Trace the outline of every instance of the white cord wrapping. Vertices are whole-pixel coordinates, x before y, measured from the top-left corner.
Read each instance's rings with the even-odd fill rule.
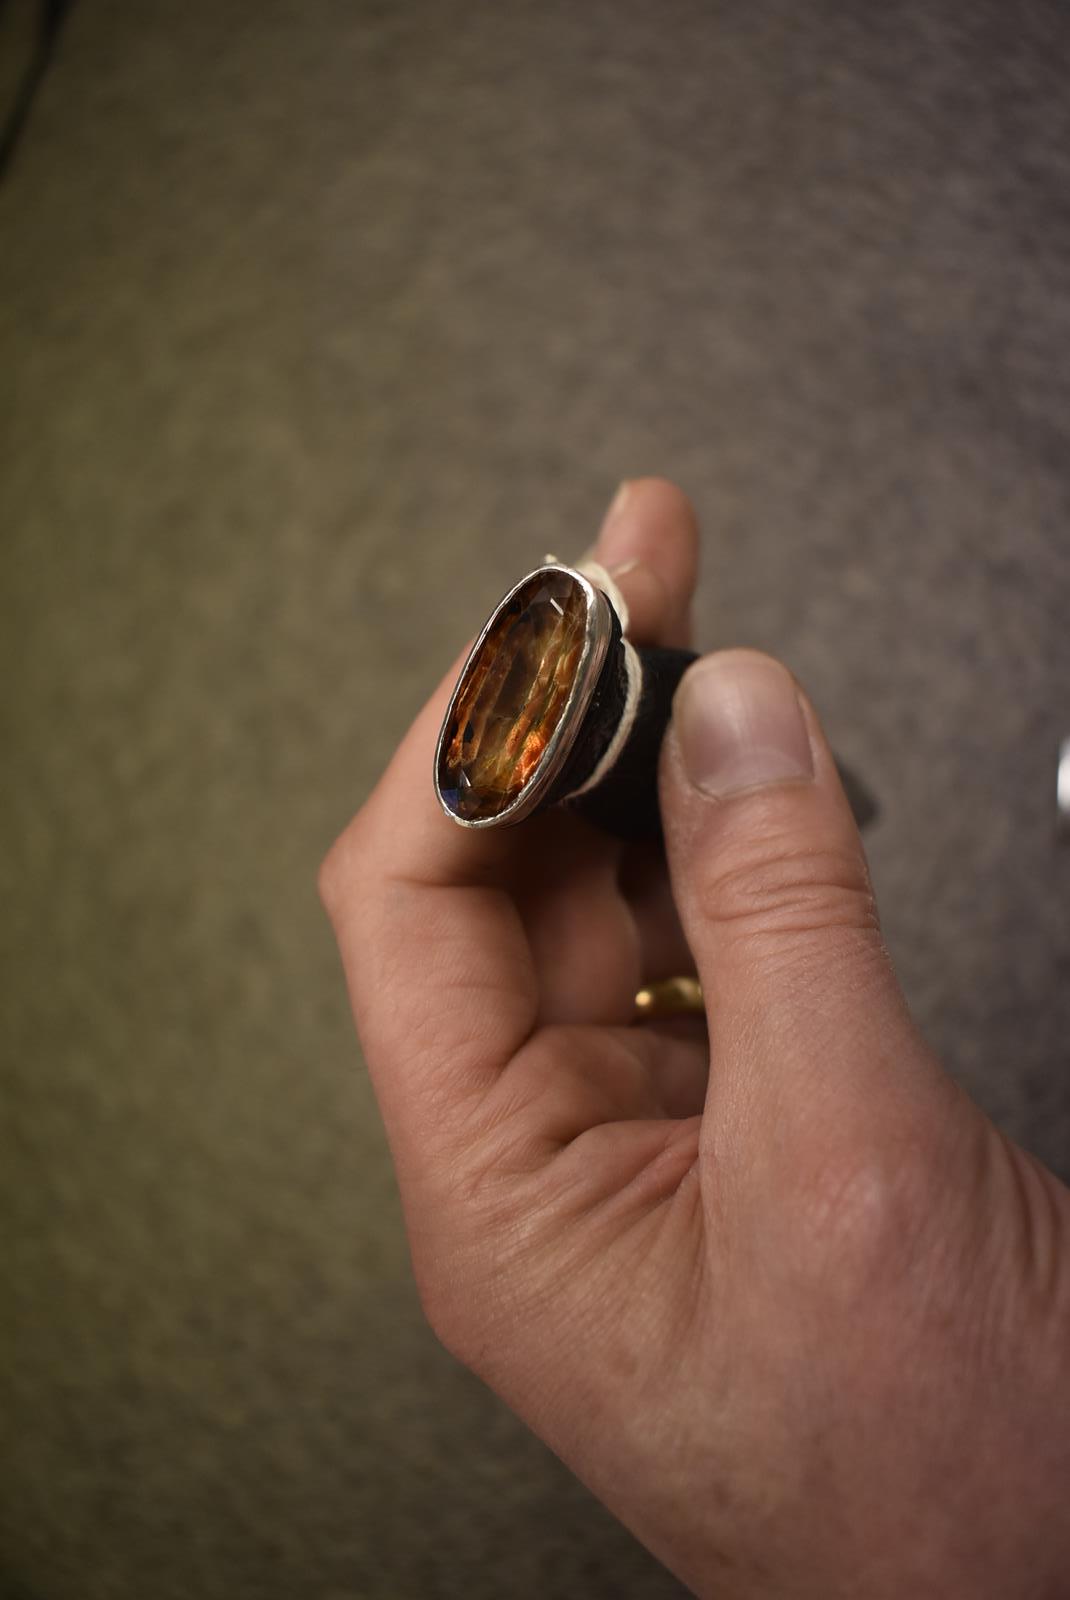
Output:
[[[594,560],[584,560],[574,568],[605,593],[620,621],[622,634],[626,634],[629,622],[629,610],[626,600],[612,576],[606,568]]]
[[[628,740],[635,720],[641,695],[642,681],[642,666],[637,651],[626,638],[622,638],[626,676],[625,700],[620,719],[608,746],[588,778],[566,798],[575,798],[593,789],[610,771]]]

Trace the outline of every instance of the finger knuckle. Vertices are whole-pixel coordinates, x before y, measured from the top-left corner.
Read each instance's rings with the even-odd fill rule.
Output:
[[[822,1153],[803,1165],[786,1211],[795,1263],[807,1279],[853,1297],[899,1281],[918,1256],[931,1213],[932,1169],[930,1157],[920,1141],[859,1144]]]
[[[320,863],[317,875],[317,889],[321,903],[329,916],[334,917],[351,891],[354,880],[360,876],[360,864],[366,854],[364,811],[362,807],[333,842]]]
[[[828,845],[803,844],[776,834],[743,842],[726,857],[708,864],[700,886],[707,917],[716,924],[730,927],[736,935],[751,934],[764,938],[798,935],[835,927],[867,932],[880,931],[877,910],[865,863],[858,849]]]
[[[336,904],[340,871],[338,857],[339,842],[337,839],[330,847],[320,863],[317,874],[317,890],[321,905],[330,916]]]
[[[458,1362],[486,1380],[494,1361],[505,1357],[512,1345],[515,1317],[512,1313],[514,1301],[522,1298],[509,1271],[508,1248],[472,1216],[454,1219],[449,1227],[438,1218],[416,1239],[410,1230],[410,1247],[415,1282],[422,1312],[435,1338]]]
[[[422,1255],[413,1250],[413,1266],[416,1289],[424,1317],[436,1339],[461,1364],[471,1367],[474,1353],[474,1330],[470,1295],[461,1291],[457,1274],[450,1271],[444,1258],[427,1254]]]

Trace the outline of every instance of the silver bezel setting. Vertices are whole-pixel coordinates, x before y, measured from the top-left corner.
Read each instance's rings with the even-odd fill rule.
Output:
[[[439,732],[434,759],[434,789],[441,808],[450,821],[465,828],[480,829],[512,825],[531,815],[552,788],[574,745],[605,661],[612,632],[612,615],[609,599],[583,573],[562,563],[550,562],[533,569],[509,590],[495,606],[467,656],[456,683]],[[439,779],[444,747],[458,695],[472,665],[501,612],[520,591],[543,574],[563,573],[580,584],[586,600],[585,637],[573,684],[559,720],[533,776],[512,803],[493,817],[470,819],[459,817],[444,800]]]

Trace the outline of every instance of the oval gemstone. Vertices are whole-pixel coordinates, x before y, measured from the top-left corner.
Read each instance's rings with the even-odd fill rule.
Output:
[[[496,818],[513,805],[539,772],[541,761],[559,724],[574,683],[585,643],[588,600],[582,584],[568,572],[550,569],[532,575],[496,612],[488,631],[457,686],[440,744],[438,786],[445,806],[457,816],[468,821]]]

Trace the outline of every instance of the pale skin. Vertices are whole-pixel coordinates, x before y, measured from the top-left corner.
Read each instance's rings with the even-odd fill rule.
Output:
[[[320,877],[398,1176],[417,1284],[431,1327],[697,1595],[725,1597],[1057,1597],[1070,1595],[1070,1190],[1001,1133],[951,1081],[913,1023],[883,944],[862,846],[813,706],[769,658],[736,651],[706,659],[686,677],[663,749],[659,784],[667,854],[621,846],[560,812],[499,832],[460,830],[440,813],[430,784],[433,748],[460,657],[416,720],[374,792],[329,852]],[[670,483],[635,480],[607,518],[593,553],[617,574],[638,642],[686,644],[699,541],[692,506]],[[736,724],[745,725],[747,684],[795,696],[813,775],[725,785],[722,770],[749,773],[707,730],[705,707],[738,684]],[[689,970],[703,981],[707,1023],[632,1024],[634,994],[644,981]]]

